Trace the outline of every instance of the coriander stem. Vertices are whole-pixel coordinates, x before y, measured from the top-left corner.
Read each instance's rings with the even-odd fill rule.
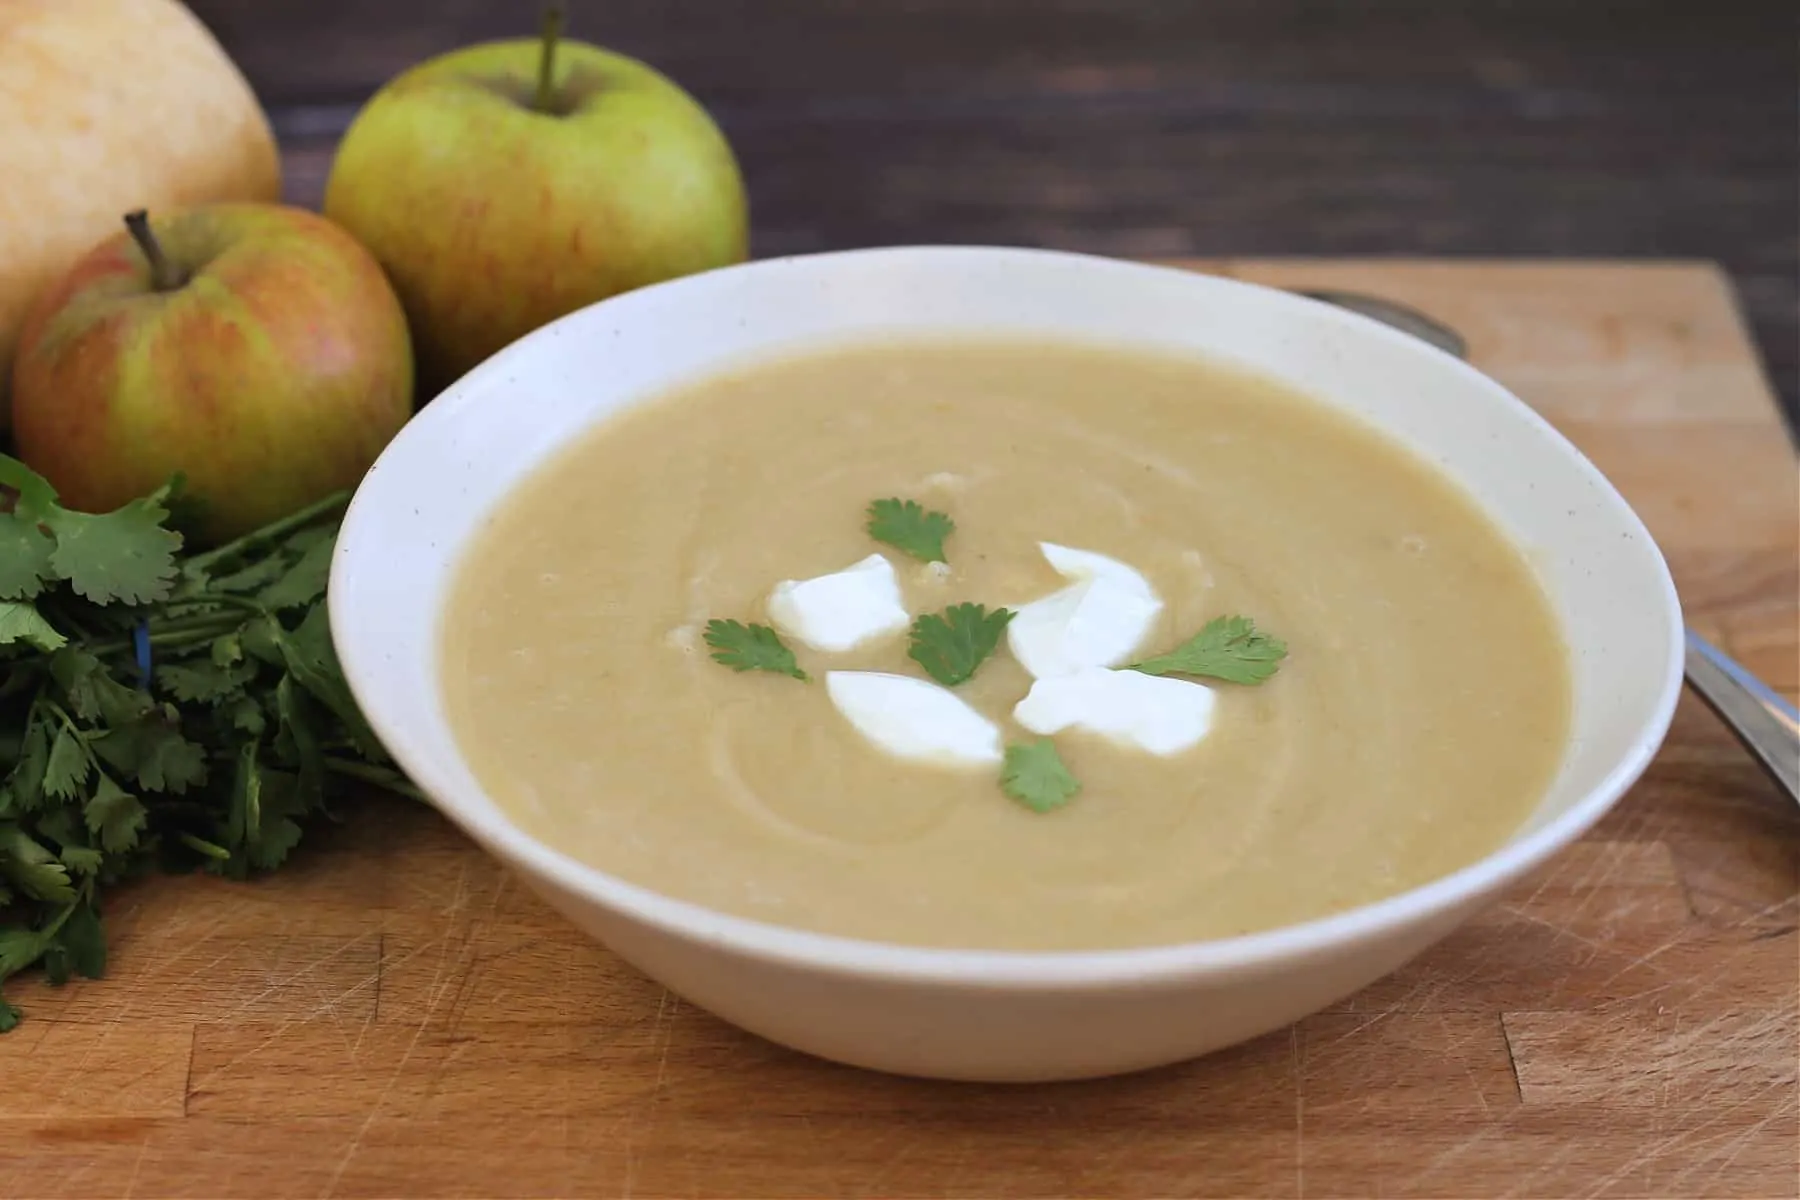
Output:
[[[166,292],[178,289],[187,282],[183,272],[168,259],[150,227],[146,210],[138,209],[124,215],[124,221],[130,234],[148,263],[152,289],[157,292]]]
[[[0,678],[0,701],[4,701],[26,691],[39,682],[32,672],[21,669],[8,670],[4,678]]]
[[[43,700],[42,707],[62,725],[66,731],[80,743],[92,762],[93,758],[91,751],[87,751],[87,735],[79,727],[72,716],[59,704],[51,700]]]
[[[347,489],[332,494],[296,512],[213,549],[193,556],[185,560],[184,566],[205,568],[214,563],[248,551],[261,545],[279,540],[288,534],[345,507],[351,494]]]
[[[154,647],[180,646],[186,644],[197,644],[233,631],[244,624],[243,619],[235,614],[204,613],[182,618],[168,619],[152,627],[159,631],[150,633],[149,642]],[[98,643],[88,648],[90,653],[101,657],[136,648],[132,638],[126,637]]]
[[[537,112],[551,114],[555,112],[554,64],[555,52],[566,20],[563,0],[552,0],[544,9],[541,26],[541,42],[537,81],[532,108]]]
[[[152,647],[180,647],[186,645],[196,645],[240,628],[242,621],[227,617],[222,624],[218,616],[212,616],[212,624],[181,625],[181,627],[151,634],[148,640]],[[125,642],[119,648],[135,648],[135,643]]]
[[[395,770],[333,756],[323,756],[323,763],[327,770],[343,776],[375,784],[391,792],[421,801],[426,799],[423,792]]]
[[[194,596],[184,600],[171,601],[167,607],[175,608],[187,605],[199,604],[210,605],[215,604],[227,607],[231,607],[257,615],[266,615],[268,611],[265,606],[248,598],[227,593],[218,593]],[[208,615],[218,616],[223,614],[202,614],[196,613],[189,616]]]
[[[234,613],[222,613],[202,612],[176,618],[168,618],[150,623],[153,645],[157,637],[167,638],[171,636],[209,629],[213,626],[223,624],[230,628],[235,628],[245,623]],[[119,639],[121,645],[130,645],[129,639]]]
[[[21,727],[22,734],[29,731],[32,726],[37,722],[40,709],[51,702],[48,698],[49,690],[47,686],[40,689],[32,698],[26,709],[24,721]]]
[[[189,833],[184,832],[177,835],[177,840],[191,849],[204,856],[219,861],[228,861],[231,857],[231,851]]]
[[[72,716],[59,704],[46,698],[42,703],[43,708],[59,721],[67,732],[76,740],[88,764],[98,773],[105,775],[101,762],[92,748],[88,734],[79,727]]]
[[[86,641],[92,639],[92,631],[87,628],[79,621],[66,612],[57,611],[56,616],[59,622],[67,626],[75,635],[75,640]]]

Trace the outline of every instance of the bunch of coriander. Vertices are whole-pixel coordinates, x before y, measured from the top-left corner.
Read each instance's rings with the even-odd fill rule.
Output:
[[[106,515],[63,509],[52,486],[16,459],[0,454],[0,981],[39,963],[52,983],[104,973],[106,954],[101,909],[109,885],[150,869],[203,869],[238,878],[279,866],[298,841],[308,818],[329,818],[330,779],[350,778],[415,795],[364,722],[340,673],[323,600],[335,533],[347,497],[340,494],[220,547],[186,554],[170,508],[179,508],[179,481]],[[0,1033],[16,1025],[20,1013],[0,996]]]

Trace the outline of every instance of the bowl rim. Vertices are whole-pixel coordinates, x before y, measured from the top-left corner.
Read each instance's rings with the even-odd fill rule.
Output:
[[[554,888],[689,943],[811,973],[979,989],[1017,990],[1171,986],[1199,976],[1224,977],[1264,970],[1294,960],[1345,952],[1463,912],[1546,861],[1590,830],[1646,771],[1668,733],[1682,687],[1684,622],[1676,586],[1660,547],[1634,509],[1577,446],[1508,388],[1465,361],[1369,317],[1260,283],[1178,267],[1067,251],[979,244],[907,244],[764,258],[685,276],[586,306],[528,334],[485,360],[420,409],[380,455],[370,473],[407,453],[424,425],[456,419],[451,397],[470,389],[566,322],[635,294],[701,286],[713,275],[774,272],[790,265],[893,257],[1072,261],[1087,270],[1184,276],[1214,286],[1275,294],[1278,303],[1324,310],[1313,317],[1342,323],[1359,337],[1385,339],[1461,375],[1467,385],[1491,392],[1516,418],[1529,424],[1595,488],[1624,530],[1643,543],[1657,571],[1657,599],[1664,618],[1666,671],[1648,719],[1608,773],[1565,811],[1461,868],[1394,895],[1306,921],[1225,938],[1110,949],[1047,951],[923,947],[819,932],[738,916],[654,891],[564,854],[515,825],[483,791],[479,803],[428,781],[440,778],[429,757],[416,751],[399,718],[364,703],[368,667],[350,630],[357,618],[338,601],[348,590],[338,585],[360,556],[379,554],[379,546],[362,532],[367,516],[366,488],[359,486],[344,515],[333,558],[326,604],[343,673],[369,723],[402,770],[418,784],[432,806],[503,863]],[[461,553],[471,528],[448,553]]]

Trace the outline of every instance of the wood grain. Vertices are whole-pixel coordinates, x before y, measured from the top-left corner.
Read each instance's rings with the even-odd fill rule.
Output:
[[[1647,777],[1590,836],[1410,967],[1296,1026],[1191,1064],[1098,1083],[1005,1089],[892,1079],[816,1062],[741,1034],[648,982],[564,924],[427,809],[378,800],[309,845],[289,870],[253,886],[197,879],[147,881],[120,895],[107,916],[116,934],[112,978],[55,989],[30,981],[17,990],[30,1020],[0,1042],[0,1196],[697,1196],[1795,1196],[1800,1109],[1800,819],[1700,704],[1684,699],[1669,741]],[[1541,409],[1621,484],[1668,553],[1693,620],[1791,695],[1800,687],[1800,478],[1720,271],[1703,266],[1292,261],[1210,263],[1211,269],[1266,281],[1360,287],[1422,306],[1467,332],[1477,361]]]

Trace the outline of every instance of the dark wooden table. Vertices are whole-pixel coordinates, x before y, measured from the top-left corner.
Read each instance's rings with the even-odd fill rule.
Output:
[[[1711,258],[1730,271],[1790,418],[1800,400],[1796,284],[1800,197],[1796,24],[1792,0],[1149,0],[571,0],[571,32],[642,58],[671,74],[712,110],[740,153],[752,197],[757,255],[917,241],[1003,242],[1129,255],[1421,255]],[[470,41],[531,32],[531,0],[190,0],[249,74],[288,148],[291,199],[317,202],[335,140],[368,93],[407,64]]]

